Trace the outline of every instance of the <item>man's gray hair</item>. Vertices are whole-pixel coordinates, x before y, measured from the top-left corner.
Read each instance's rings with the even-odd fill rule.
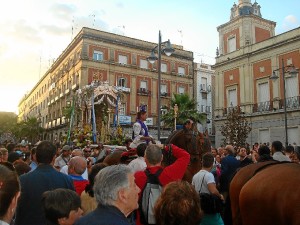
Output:
[[[145,158],[148,160],[149,164],[153,165],[157,165],[156,164],[161,162],[162,156],[162,152],[161,148],[157,145],[153,145],[155,144],[151,145],[150,145],[146,148],[145,153]]]
[[[234,147],[231,145],[226,145],[225,150],[229,151],[228,152],[228,154],[233,155],[235,152]]]
[[[128,174],[133,173],[133,172],[129,166],[122,164],[118,164],[120,165],[114,165],[103,168],[96,176],[95,179],[94,187],[93,187],[96,200],[98,204],[107,205],[113,205],[113,201],[114,203],[118,198],[118,193],[120,189],[125,188],[129,188],[130,183],[129,182],[128,178]]]
[[[76,174],[82,175],[85,171],[87,167],[87,163],[86,159],[82,156],[74,156],[76,157],[72,157],[69,162],[69,167],[74,167],[74,172],[75,170]]]

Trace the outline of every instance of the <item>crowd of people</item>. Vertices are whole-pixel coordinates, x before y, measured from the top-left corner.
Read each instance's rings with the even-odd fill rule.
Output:
[[[59,148],[49,141],[41,141],[37,146],[33,146],[30,151],[28,147],[20,148],[11,144],[0,149],[0,220],[10,224],[21,225],[29,224],[33,225],[44,224],[104,224],[109,221],[113,224],[143,224],[139,201],[147,180],[147,172],[153,174],[162,169],[158,178],[163,190],[154,208],[156,224],[183,224],[227,224],[223,213],[207,214],[201,210],[199,193],[209,193],[217,196],[226,203],[231,178],[238,169],[253,163],[257,163],[268,160],[287,161],[299,163],[299,147],[289,146],[285,149],[280,141],[274,141],[270,147],[266,144],[255,144],[252,149],[230,145],[213,149],[202,156],[202,169],[194,175],[192,184],[182,180],[190,160],[190,155],[183,149],[172,144],[172,155],[176,158],[175,162],[168,166],[162,167],[163,151],[169,151],[169,147],[164,147],[154,144],[141,143],[137,146],[135,157],[129,162],[110,166],[97,158],[104,149],[97,145],[93,148],[88,146],[83,149],[73,148],[67,145]],[[29,156],[25,157],[28,150]]]
[[[300,163],[300,148],[296,146],[289,146],[284,148],[280,141],[274,141],[271,145],[254,143],[253,147],[228,145],[210,149],[212,150],[202,155],[202,168],[193,176],[192,183],[184,181],[184,176],[190,162],[190,155],[186,150],[172,144],[165,146],[157,144],[149,134],[148,129],[144,122],[146,117],[143,113],[139,113],[137,122],[134,126],[133,139],[126,140],[117,165],[108,164],[105,158],[113,153],[105,149],[101,143],[87,146],[81,149],[67,145],[61,146],[48,141],[40,141],[36,146],[8,144],[0,147],[0,224],[23,225],[43,225],[47,224],[80,225],[106,224],[131,225],[145,225],[149,223],[141,207],[145,188],[150,180],[155,180],[162,190],[153,206],[153,220],[151,224],[168,225],[179,224],[183,225],[230,224],[226,216],[226,209],[230,208],[228,192],[231,180],[238,169],[253,163],[257,163],[269,160],[286,161]],[[202,209],[200,193],[212,194],[224,202],[224,212],[208,213]],[[171,154],[175,161],[169,165],[162,165],[164,153]],[[190,120],[186,125],[192,124]]]

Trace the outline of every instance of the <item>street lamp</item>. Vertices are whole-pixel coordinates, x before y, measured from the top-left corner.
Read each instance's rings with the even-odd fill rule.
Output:
[[[279,77],[276,72],[281,70],[283,86],[284,88],[283,92],[284,104],[284,113],[285,131],[285,147],[289,146],[288,145],[288,137],[287,120],[287,115],[286,98],[286,88],[285,77],[285,73],[290,73],[288,74],[292,77],[295,77],[298,73],[298,69],[297,69],[292,65],[285,66],[284,64],[284,60],[282,57],[282,68],[279,68],[275,70],[273,70],[273,74],[268,78],[274,81],[278,79]]]
[[[174,129],[175,127],[174,131],[176,131],[176,121],[178,113],[178,106],[176,103],[174,106],[174,120],[175,118],[174,125]]]
[[[170,40],[163,42],[161,42],[161,33],[159,30],[159,36],[158,45],[153,48],[151,52],[151,54],[147,59],[152,65],[157,59],[158,61],[158,101],[157,105],[158,111],[158,118],[157,122],[158,132],[158,140],[160,140],[160,131],[161,117],[160,113],[161,103],[160,94],[161,96],[161,53],[163,52],[168,56],[170,56],[175,50],[173,49],[171,45]],[[158,57],[156,57],[155,52],[156,49]],[[163,50],[162,48],[163,46]]]

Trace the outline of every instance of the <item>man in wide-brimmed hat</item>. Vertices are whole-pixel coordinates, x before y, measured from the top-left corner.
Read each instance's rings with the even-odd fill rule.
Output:
[[[70,159],[70,157],[71,147],[69,145],[65,145],[61,150],[61,154],[55,159],[54,166],[57,170],[60,170],[63,166],[67,165]]]

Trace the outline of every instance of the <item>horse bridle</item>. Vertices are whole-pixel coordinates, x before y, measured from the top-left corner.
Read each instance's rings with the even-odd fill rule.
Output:
[[[195,155],[199,156],[200,154],[200,148],[197,149],[197,135],[195,131],[185,131],[186,133],[184,135],[192,136],[191,137],[190,141],[188,141],[190,140],[186,141],[190,143],[186,143],[186,151],[189,152],[190,155]],[[200,142],[199,144],[201,145],[200,139],[199,141]]]

